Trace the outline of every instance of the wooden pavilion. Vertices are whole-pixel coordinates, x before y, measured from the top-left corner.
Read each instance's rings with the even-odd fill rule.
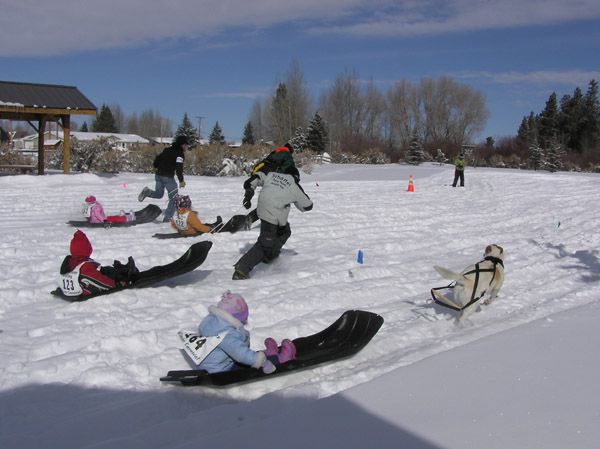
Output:
[[[63,173],[69,173],[70,161],[70,133],[71,115],[96,115],[97,107],[74,86],[25,83],[20,82],[0,81],[0,119],[27,121],[38,133],[38,175],[44,174],[44,131],[48,122],[55,122],[60,125],[63,131]],[[37,126],[32,123],[37,121]]]

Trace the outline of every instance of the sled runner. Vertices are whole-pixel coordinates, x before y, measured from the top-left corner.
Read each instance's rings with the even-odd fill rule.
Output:
[[[118,223],[102,222],[104,223],[91,223],[86,220],[72,220],[67,222],[67,224],[77,227],[125,227],[148,223],[152,222],[160,215],[162,211],[160,207],[154,204],[150,204],[142,209],[135,212],[136,219],[133,221]]]
[[[204,262],[212,246],[212,242],[204,241],[193,244],[179,259],[165,265],[153,267],[147,270],[139,272],[134,282],[127,286],[110,290],[106,290],[99,293],[86,296],[66,296],[59,287],[50,293],[64,300],[71,302],[76,302],[85,301],[94,297],[128,289],[147,287],[157,283],[186,273],[192,271]]]
[[[374,313],[360,310],[350,310],[345,312],[331,325],[325,329],[315,334],[293,340],[297,352],[295,359],[278,366],[275,372],[271,374],[266,374],[257,369],[244,366],[231,371],[210,374],[203,370],[191,370],[169,371],[167,375],[159,380],[166,382],[178,382],[186,386],[224,387],[229,385],[258,380],[301,370],[353,356],[366,346],[380,328],[384,321],[382,317]]]

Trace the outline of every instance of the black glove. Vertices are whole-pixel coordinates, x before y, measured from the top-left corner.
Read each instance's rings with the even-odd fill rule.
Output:
[[[246,189],[243,201],[243,205],[246,209],[250,209],[251,207],[251,200],[254,194],[254,190],[250,189]]]

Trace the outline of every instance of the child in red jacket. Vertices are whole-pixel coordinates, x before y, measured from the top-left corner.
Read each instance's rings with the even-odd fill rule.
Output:
[[[70,255],[66,256],[61,266],[62,284],[60,288],[65,296],[87,296],[109,290],[124,287],[134,280],[138,271],[132,257],[129,257],[127,266],[115,261],[113,266],[102,266],[91,258],[93,248],[85,233],[77,229],[70,243]]]

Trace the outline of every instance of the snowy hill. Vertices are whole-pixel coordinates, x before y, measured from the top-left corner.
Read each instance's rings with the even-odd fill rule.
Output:
[[[209,239],[215,243],[205,263],[194,272],[151,288],[121,292],[70,305],[50,295],[74,230],[64,222],[79,218],[81,202],[93,193],[109,212],[142,208],[136,196],[144,185],[152,185],[151,174],[12,176],[0,177],[0,289],[0,448],[93,448],[284,447],[539,448],[593,448],[599,440],[600,394],[593,384],[598,370],[597,289],[600,278],[596,208],[600,198],[600,175],[466,168],[466,188],[450,188],[453,174],[451,166],[361,166],[336,164],[317,167],[311,175],[303,175],[302,184],[315,203],[314,211],[289,215],[293,234],[277,262],[257,267],[248,281],[231,281],[232,265],[256,239],[258,230],[192,239],[160,241],[150,237],[156,232],[170,232],[167,224],[148,224],[135,227],[85,230],[94,246],[94,259],[106,264],[132,255],[141,269],[169,262],[182,254],[193,241]],[[259,350],[266,336],[294,338],[320,331],[347,309],[365,309],[381,314],[386,322],[370,344],[354,358],[290,375],[222,390],[174,387],[157,381],[169,370],[189,368],[179,351],[178,330],[193,329],[226,288],[240,293],[249,301],[252,347]],[[448,284],[431,267],[438,264],[458,271],[479,259],[489,242],[505,247],[506,280],[497,300],[460,326],[423,306],[431,288]],[[186,190],[204,222],[240,213],[243,178],[189,177]],[[406,192],[409,175],[414,175],[415,193]],[[364,265],[355,262],[358,249],[364,252]]]

